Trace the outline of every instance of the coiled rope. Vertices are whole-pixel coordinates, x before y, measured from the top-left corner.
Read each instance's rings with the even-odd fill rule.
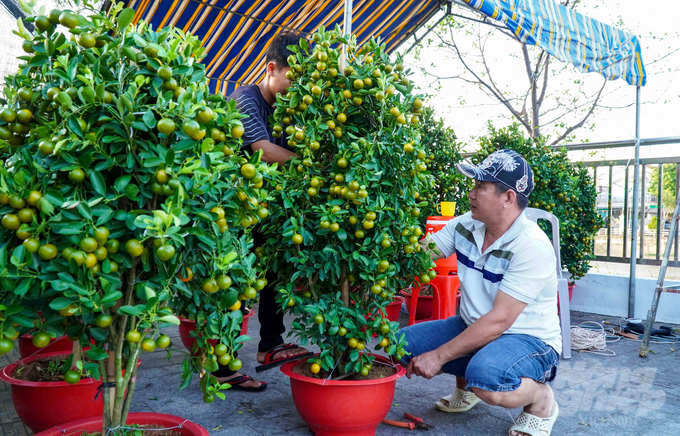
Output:
[[[614,351],[607,348],[607,342],[617,342],[620,338],[616,336],[613,329],[606,329],[599,323],[592,321],[586,321],[577,326],[571,327],[571,349],[575,351],[584,352],[590,352],[596,354],[608,356],[613,356],[617,354]]]

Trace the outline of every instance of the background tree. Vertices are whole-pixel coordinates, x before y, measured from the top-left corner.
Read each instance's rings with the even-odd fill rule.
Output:
[[[674,209],[676,200],[676,164],[663,164],[663,171],[662,196],[662,205],[666,214],[671,214]],[[647,190],[648,195],[658,196],[658,189],[659,173],[658,166],[652,166],[650,173],[650,181]]]
[[[572,66],[558,60],[539,47],[521,43],[509,29],[480,13],[464,7],[453,7],[454,16],[448,16],[414,47],[411,58],[429,87],[435,87],[445,96],[452,85],[461,90],[459,105],[467,107],[499,108],[500,117],[519,124],[530,137],[546,136],[550,145],[572,141],[578,129],[594,130],[597,116],[604,111],[630,107],[634,102],[622,104],[609,98],[628,86],[624,81],[608,82],[600,75],[582,73]],[[672,41],[677,35],[650,35],[645,40],[656,42],[661,52],[656,59],[645,57],[648,75],[667,75],[663,77],[670,85],[673,73],[678,71],[670,59],[677,59],[678,48],[674,45],[667,46],[665,40]],[[560,0],[561,5],[584,12],[585,6],[595,8],[601,5],[577,0]],[[616,27],[635,33],[633,29],[629,29],[617,17]],[[647,93],[648,102],[663,101],[663,97],[655,96],[651,99]],[[665,87],[658,92],[662,95],[667,91]]]
[[[425,162],[429,165],[434,181],[432,188],[424,191],[423,198],[428,204],[421,209],[420,222],[424,226],[428,216],[435,216],[439,215],[436,207],[439,202],[450,201],[456,202],[456,215],[461,215],[469,210],[469,201],[467,197],[468,190],[473,186],[473,182],[468,178],[458,173],[455,169],[455,164],[463,160],[461,153],[461,144],[457,142],[454,130],[446,126],[443,119],[437,117],[433,108],[429,107],[423,109],[421,128],[421,141],[424,151]]]
[[[489,134],[479,138],[480,152],[471,159],[475,163],[479,163],[496,150],[507,148],[514,150],[522,155],[533,168],[535,188],[529,198],[531,207],[542,209],[554,214],[560,220],[560,244],[562,267],[569,271],[572,282],[584,276],[589,268],[589,261],[593,259],[594,236],[604,224],[597,212],[595,204],[596,193],[592,178],[582,163],[572,164],[568,162],[566,149],[548,146],[542,138],[526,138],[517,123],[506,128],[498,129],[489,124]],[[549,224],[541,220],[539,224],[551,238],[552,235]]]

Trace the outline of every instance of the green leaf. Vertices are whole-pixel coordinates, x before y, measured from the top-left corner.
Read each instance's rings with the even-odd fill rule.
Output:
[[[51,287],[56,291],[62,292],[70,288],[69,283],[59,280],[54,280],[50,282]]]
[[[152,111],[150,109],[145,112],[143,116],[143,120],[146,126],[151,129],[155,127],[156,126],[156,122],[155,117]]]
[[[124,315],[126,315],[138,317],[142,315],[143,311],[136,307],[127,305],[128,306],[122,306],[118,309],[118,313]]]
[[[70,109],[72,106],[72,101],[69,95],[65,92],[60,92],[57,96],[57,98],[58,102]],[[78,136],[82,136],[82,133]],[[78,125],[78,129],[80,130],[79,127]]]
[[[23,245],[18,245],[13,251],[11,256],[10,261],[14,266],[19,267],[23,262],[24,261],[25,249]]]
[[[159,320],[160,321],[169,323],[175,325],[179,326],[180,325],[180,321],[176,316],[172,315],[168,315],[158,318]]]
[[[88,103],[94,103],[95,99],[95,97],[94,92],[90,86],[80,87],[79,94],[81,98],[81,99]]]
[[[85,350],[85,355],[89,358],[93,360],[97,360],[97,361],[106,359],[108,357],[108,353],[104,350],[95,346],[90,345],[90,349],[86,351]]]
[[[126,186],[124,190],[125,194],[128,198],[132,200],[136,200],[137,198],[137,194],[139,193],[139,189],[136,185],[132,184],[130,184]]]
[[[113,218],[114,212],[112,209],[110,209],[103,212],[98,219],[96,224],[97,226],[101,226],[105,224],[111,220]]]
[[[117,192],[122,193],[124,189],[129,183],[131,179],[131,175],[125,175],[116,179],[114,183],[114,188]]]
[[[90,180],[92,184],[95,191],[105,197],[106,191],[106,185],[103,176],[97,171],[92,171],[90,176]]]
[[[23,315],[19,314],[15,314],[8,319],[24,327],[31,328],[35,327],[33,321],[29,318]]]
[[[71,300],[67,298],[60,297],[53,300],[49,303],[49,307],[53,309],[54,310],[60,310],[65,308],[69,306],[72,302]]]
[[[55,189],[51,189],[47,191],[45,196],[49,202],[55,206],[60,207],[64,204],[65,200],[61,193]]]
[[[78,203],[77,208],[77,209],[81,216],[88,220],[92,220],[92,215],[91,210],[87,203],[83,201],[82,201]]]
[[[165,161],[166,165],[171,166],[174,164],[175,153],[173,149],[168,149],[167,153],[166,151]]]
[[[135,13],[133,9],[131,8],[126,8],[122,10],[118,16],[117,20],[119,28],[122,29],[126,28],[132,21],[134,17]]]
[[[45,197],[41,197],[38,201],[39,207],[42,212],[48,215],[52,215],[54,212],[54,207]]]
[[[101,304],[106,305],[113,303],[114,303],[118,300],[123,296],[122,292],[118,291],[112,291],[114,292],[107,293],[101,300]]]
[[[34,283],[34,279],[25,279],[21,281],[21,283],[13,290],[14,294],[20,296],[24,296],[28,291],[33,284]]]

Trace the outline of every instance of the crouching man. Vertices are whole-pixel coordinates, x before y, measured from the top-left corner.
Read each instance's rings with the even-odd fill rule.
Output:
[[[549,436],[559,412],[552,389],[545,383],[554,380],[561,347],[561,334],[557,310],[556,261],[552,244],[542,230],[523,213],[534,185],[532,170],[523,157],[512,150],[501,150],[492,154],[478,166],[460,164],[456,167],[459,172],[475,180],[474,188],[468,193],[470,212],[454,219],[432,237],[440,253],[432,256],[436,259],[457,254],[458,272],[461,285],[460,315],[441,320],[422,323],[403,329],[411,355],[403,358],[408,377],[415,375],[430,379],[441,373],[456,375],[456,389],[452,395],[441,398],[435,407],[446,412],[466,412],[481,400],[491,405],[524,410],[510,430],[512,436]]]

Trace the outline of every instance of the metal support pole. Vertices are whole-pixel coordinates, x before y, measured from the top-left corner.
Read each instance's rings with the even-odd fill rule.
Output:
[[[663,228],[663,205],[662,201],[663,189],[663,164],[658,164],[658,173],[657,196],[657,230],[656,253],[656,259],[660,259],[661,244],[661,240]]]
[[[346,38],[351,38],[352,28],[353,4],[353,0],[344,0],[344,10],[343,31]],[[343,44],[342,52],[339,64],[342,73],[344,73],[345,68],[346,64],[347,50],[347,46]]]
[[[608,192],[607,193],[608,198],[607,203],[607,243],[606,250],[607,256],[611,256],[611,241],[612,207],[612,199],[613,177],[613,166],[610,166],[609,169]]]
[[[632,226],[632,233],[629,282],[629,292],[628,317],[633,319],[634,315],[635,299],[636,285],[635,287],[636,275],[637,247],[638,215],[639,191],[639,158],[640,136],[640,93],[641,89],[638,85],[636,89],[636,111],[635,134],[636,141],[635,146],[635,157],[634,178],[633,197]]]
[[[628,254],[627,246],[628,232],[628,220],[629,222],[628,213],[628,204],[629,194],[628,190],[629,180],[629,167],[627,166],[625,167],[624,186],[624,196],[623,219],[624,223],[623,230],[623,257],[626,258]]]

